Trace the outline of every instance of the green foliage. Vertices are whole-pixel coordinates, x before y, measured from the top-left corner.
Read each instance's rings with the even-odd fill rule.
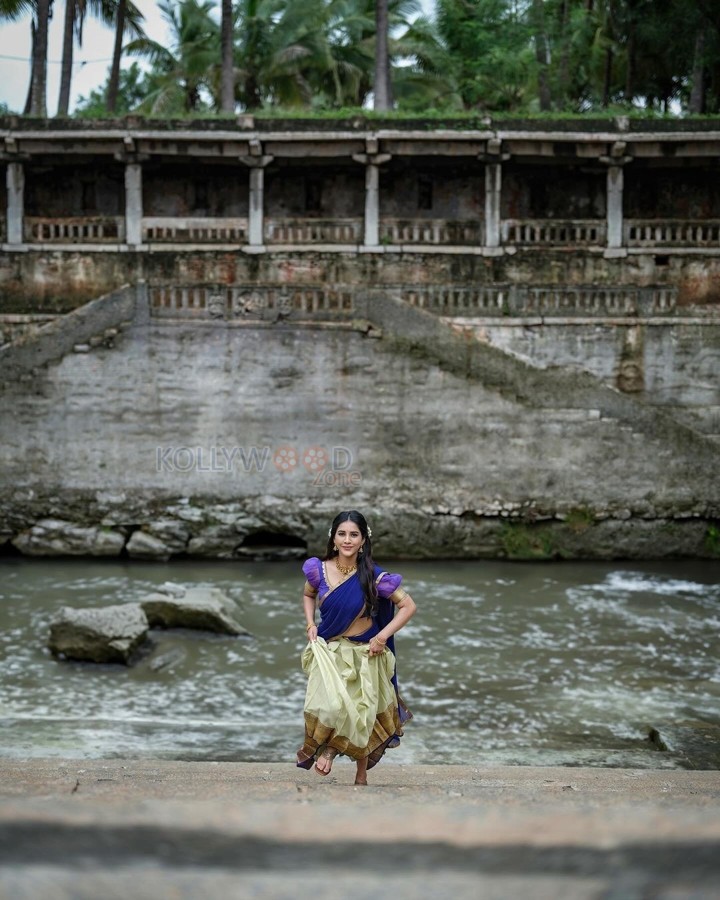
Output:
[[[522,523],[504,522],[499,535],[502,549],[507,558],[515,560],[536,560],[557,558],[559,552],[553,535],[547,526],[529,525]]]
[[[449,65],[455,77],[458,91],[465,109],[495,110],[513,110],[527,107],[534,65],[529,26],[519,4],[505,0],[438,0],[437,15],[439,32],[447,48]]]
[[[720,558],[720,526],[713,524],[708,526],[705,537],[705,549],[711,556]]]
[[[159,4],[164,18],[170,29],[171,37],[169,47],[145,37],[132,40],[125,48],[126,54],[143,57],[153,66],[148,81],[149,91],[139,107],[140,111],[173,115],[183,112],[198,112],[213,108],[212,91],[216,81],[220,63],[220,29],[212,14],[214,6],[213,0],[183,0],[179,3],[168,0]]]
[[[531,0],[438,0],[438,26],[450,53],[464,108],[533,112],[539,110],[584,112],[613,107],[653,111],[720,112],[720,6],[703,0]],[[703,88],[691,103],[693,84]]]
[[[152,82],[151,77],[142,72],[138,63],[134,62],[128,67],[121,70],[120,75],[118,99],[115,115],[125,115],[140,106],[152,89]],[[81,118],[102,118],[108,115],[106,102],[107,94],[107,83],[104,88],[92,90],[87,97],[79,97],[74,114]]]
[[[423,16],[420,0],[388,0],[389,44],[395,110],[385,116],[419,113],[425,118],[457,115],[502,117],[640,114],[644,116],[720,114],[720,4],[705,0],[437,0],[434,17]],[[375,34],[375,0],[235,0],[233,7],[235,110],[308,116],[358,113],[367,117],[374,76]],[[220,110],[221,62],[219,0],[162,0],[160,7],[171,34],[165,45],[142,36],[136,28],[123,53],[144,59],[150,70],[144,75],[132,67],[123,73],[119,115],[132,111],[159,117],[205,116]],[[35,0],[0,0],[0,18],[32,14]],[[80,101],[79,116],[102,115],[105,91],[98,89]],[[118,0],[86,0],[109,16]]]
[[[588,530],[595,522],[595,517],[592,511],[585,507],[578,507],[570,510],[565,519],[566,525],[573,533],[580,534]]]

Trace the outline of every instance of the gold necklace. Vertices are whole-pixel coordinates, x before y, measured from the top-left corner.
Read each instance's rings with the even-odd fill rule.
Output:
[[[351,565],[353,566],[346,567],[339,563],[339,559],[335,559],[335,564],[338,570],[342,575],[347,576],[353,572],[357,568],[356,564]]]

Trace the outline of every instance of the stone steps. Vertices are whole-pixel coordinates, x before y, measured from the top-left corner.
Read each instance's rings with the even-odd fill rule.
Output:
[[[593,900],[599,897],[716,898],[720,863],[720,772],[639,772],[635,770],[488,768],[461,766],[401,766],[383,763],[370,773],[370,787],[361,788],[286,765],[189,763],[162,761],[17,761],[5,765],[0,793],[0,892],[14,898],[132,896],[295,898],[300,895],[353,898],[391,891],[399,898],[475,897]]]

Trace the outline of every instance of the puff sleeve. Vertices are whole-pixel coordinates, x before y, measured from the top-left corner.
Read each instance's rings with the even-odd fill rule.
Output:
[[[402,581],[402,575],[383,572],[377,577],[377,588],[379,597],[390,600],[395,603],[399,602],[407,595],[404,589],[400,586]]]
[[[321,565],[320,560],[316,557],[311,557],[302,565],[302,570],[306,578],[304,592],[310,596],[314,596],[318,593],[321,577]]]

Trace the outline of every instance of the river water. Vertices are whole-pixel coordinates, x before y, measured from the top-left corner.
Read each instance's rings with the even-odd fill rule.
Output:
[[[415,714],[400,747],[388,753],[388,760],[401,763],[475,763],[676,766],[673,757],[653,749],[647,738],[649,726],[687,720],[720,723],[720,562],[619,563],[382,562],[388,570],[402,572],[419,611],[397,640],[400,692]],[[302,710],[305,682],[298,660],[305,645],[300,563],[175,562],[163,564],[132,561],[42,560],[0,559],[0,756],[133,757],[289,762],[302,742]],[[236,638],[183,630],[151,631],[157,647],[132,668],[56,661],[46,648],[49,619],[60,606],[96,606],[138,600],[164,582],[219,587],[239,603],[239,618],[253,636]]]

